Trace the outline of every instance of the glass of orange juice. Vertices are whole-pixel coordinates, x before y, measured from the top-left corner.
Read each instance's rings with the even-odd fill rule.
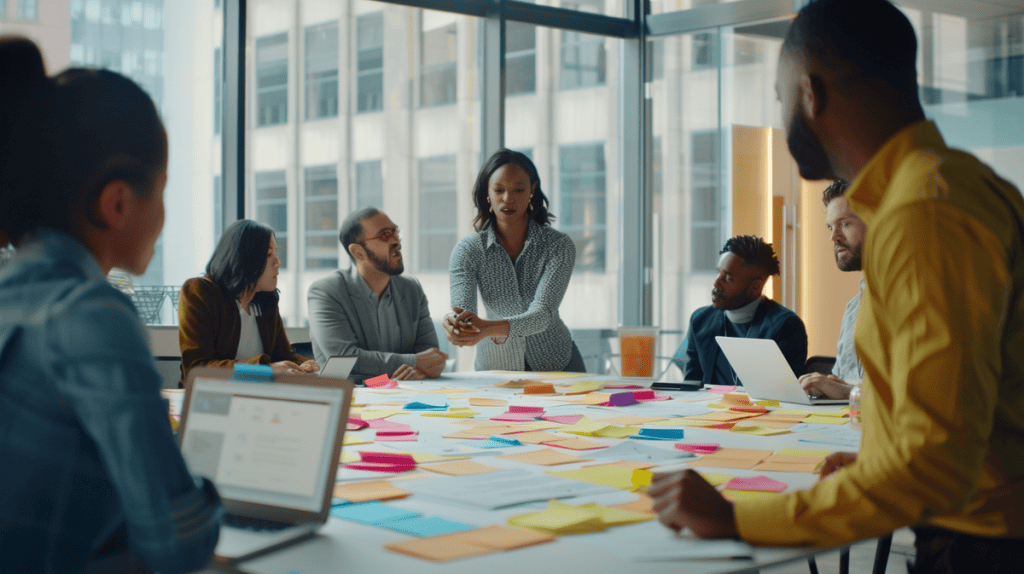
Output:
[[[640,379],[653,380],[656,375],[655,368],[659,328],[655,326],[619,326],[618,331],[620,346],[621,368],[621,377],[628,379]]]

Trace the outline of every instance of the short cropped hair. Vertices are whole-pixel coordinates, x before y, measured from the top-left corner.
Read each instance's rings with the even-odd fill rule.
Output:
[[[833,200],[845,195],[848,188],[848,183],[844,180],[836,180],[823,191],[823,202],[826,208]]]
[[[765,276],[770,276],[780,274],[780,263],[773,249],[772,244],[766,243],[762,238],[754,236],[737,236],[727,240],[719,254],[732,253],[744,260],[746,264],[756,267],[763,272]]]
[[[382,212],[374,207],[366,207],[357,210],[348,215],[341,225],[339,232],[339,240],[344,250],[351,260],[355,261],[348,249],[351,244],[360,242],[364,230],[361,221],[363,219],[374,216]]]
[[[909,19],[896,7],[886,0],[815,0],[803,8],[791,24],[782,47],[783,54],[790,57],[801,56],[815,60],[827,67],[835,69],[851,66],[859,78],[880,80],[904,92],[912,88],[916,96],[916,63],[917,39]]]

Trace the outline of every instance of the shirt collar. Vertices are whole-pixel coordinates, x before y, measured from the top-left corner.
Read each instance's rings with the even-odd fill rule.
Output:
[[[480,232],[484,234],[484,242],[486,249],[498,244],[496,226],[492,220],[488,220]],[[541,226],[534,219],[528,219],[528,226],[526,239],[523,251],[531,244],[531,238],[541,231]]]
[[[743,324],[748,323],[753,320],[755,313],[763,298],[763,294],[750,303],[742,307],[731,310],[725,310],[726,317],[733,323]]]
[[[40,227],[33,232],[19,251],[23,249],[28,253],[44,254],[48,257],[68,262],[79,268],[88,279],[105,280],[105,275],[96,257],[77,239],[61,231],[46,227]]]
[[[876,152],[850,185],[846,195],[854,210],[870,228],[872,219],[882,201],[889,184],[894,178],[904,158],[918,149],[946,149],[946,144],[934,123],[927,120],[921,120],[901,130],[894,135]]]
[[[351,274],[354,282],[359,285],[358,289],[364,296],[376,302],[383,298],[389,291],[391,282],[389,280],[388,284],[379,296],[371,289],[365,280],[358,271],[357,267],[353,264],[350,269]]]

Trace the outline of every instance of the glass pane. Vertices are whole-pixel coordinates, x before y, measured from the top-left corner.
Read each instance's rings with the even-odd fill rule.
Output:
[[[455,241],[470,231],[469,190],[479,164],[479,108],[475,83],[480,79],[477,44],[481,38],[479,19],[373,1],[279,0],[247,4],[247,46],[253,55],[249,67],[246,148],[246,215],[274,222],[287,266],[279,273],[280,309],[286,326],[301,326],[307,323],[306,292],[310,284],[350,261],[338,248],[338,225],[352,210],[366,206],[379,207],[403,230],[405,273],[418,278],[427,295],[432,315],[439,319],[450,306],[448,260]],[[266,60],[255,57],[267,38],[283,38],[285,61],[272,60],[273,51],[262,50],[284,76],[301,81],[272,84],[279,88],[279,108],[256,105],[266,86],[257,81]],[[450,158],[440,172],[447,188],[420,184],[421,160],[441,156]],[[290,101],[300,102],[298,113],[289,112]]]
[[[607,66],[606,43],[611,41],[599,36],[570,31],[561,31],[559,35],[561,39],[561,66],[559,71],[560,85],[561,89],[569,89],[602,85],[605,83]]]
[[[219,137],[215,135],[214,107],[220,96],[215,89],[215,63],[221,42],[220,31],[211,28],[201,35],[196,33],[196,22],[211,22],[215,12],[212,3],[172,2],[161,0],[75,0],[68,2],[41,2],[37,0],[0,0],[0,34],[16,33],[34,40],[43,52],[48,74],[55,74],[70,66],[104,67],[127,76],[140,85],[155,102],[167,130],[169,145],[168,179],[164,196],[166,222],[145,275],[130,278],[137,291],[152,296],[164,295],[158,311],[145,317],[150,323],[173,324],[177,321],[175,306],[177,293],[185,280],[200,274],[208,261],[216,238],[215,215],[219,207],[214,191],[219,185]]]
[[[743,1],[741,0],[650,0],[650,14],[657,14],[685,10],[698,7],[716,4],[723,4],[733,2]]]
[[[264,126],[280,124],[287,122],[288,54],[288,33],[280,33],[256,39],[256,84],[257,88],[256,115],[257,126]]]
[[[631,0],[556,0],[536,2],[532,0],[526,0],[532,3],[547,4],[551,6],[568,9],[607,15],[609,16],[624,17],[626,2]]]
[[[517,34],[534,38],[536,48],[530,66],[535,68],[532,90],[507,99],[505,110],[505,146],[528,154],[537,166],[542,191],[548,199],[550,213],[555,216],[553,227],[569,235],[577,246],[575,270],[560,308],[560,314],[570,329],[612,329],[618,322],[618,282],[620,265],[618,220],[622,190],[619,171],[618,84],[606,75],[618,69],[621,40],[566,32],[550,28],[524,25]],[[561,90],[566,77],[598,79],[597,67],[584,72],[578,67],[566,71],[563,56],[570,47],[572,54],[601,52],[603,60],[572,60],[572,64],[602,62],[602,81]],[[513,58],[507,57],[508,86],[513,86]]]
[[[506,22],[506,94],[510,96],[535,92],[536,78],[536,34],[535,27],[517,22]]]

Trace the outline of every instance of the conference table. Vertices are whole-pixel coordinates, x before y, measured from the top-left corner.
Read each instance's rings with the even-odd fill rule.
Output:
[[[553,542],[445,562],[435,562],[387,550],[384,545],[415,539],[413,535],[332,516],[316,536],[297,544],[237,565],[239,571],[263,574],[346,572],[361,573],[412,572],[457,574],[548,572],[629,573],[729,573],[748,572],[801,559],[830,549],[752,547],[744,558],[700,558],[704,549],[713,556],[723,551],[711,541],[697,540],[685,531],[677,535],[655,520],[607,528],[599,532],[561,535]],[[582,414],[594,421],[632,415],[666,417],[714,411],[725,395],[704,391],[686,392],[656,391],[670,399],[618,407],[573,404],[583,395],[551,395],[525,394],[524,389],[496,387],[498,383],[527,378],[553,384],[557,392],[565,392],[569,385],[591,381],[610,384],[631,382],[597,375],[480,372],[448,373],[436,380],[400,382],[399,388],[357,388],[353,413],[378,409],[402,410],[402,403],[427,402],[475,412],[474,422],[411,411],[396,414],[386,419],[407,424],[419,432],[416,442],[375,442],[343,447],[343,460],[353,460],[357,452],[445,452],[463,448],[472,453],[471,461],[506,471],[521,471],[523,484],[550,483],[552,477],[545,472],[568,470],[622,460],[617,457],[601,457],[599,450],[565,451],[592,461],[554,466],[537,466],[498,457],[549,448],[540,444],[488,449],[472,448],[473,441],[440,437],[504,413],[513,405],[543,407],[547,415]],[[503,525],[511,517],[545,509],[547,500],[491,510],[456,501],[461,484],[486,482],[487,474],[449,477],[422,470],[423,464],[417,470],[390,475],[339,468],[338,484],[349,484],[364,480],[385,480],[414,493],[409,497],[384,502],[391,507],[476,526]],[[845,425],[845,439],[825,425],[800,425],[792,430],[807,430],[761,437],[718,429],[682,427],[685,438],[675,442],[719,445],[724,448],[779,450],[790,448],[841,451],[857,450],[850,437],[857,434]],[[692,466],[700,472],[723,473],[737,477],[767,476],[787,484],[785,493],[811,486],[818,478],[811,472],[785,472],[701,467],[699,461]],[[631,443],[664,450],[665,458],[652,472],[683,468],[697,458],[679,459],[673,442],[587,436],[581,438],[610,447]],[[640,495],[623,489],[607,489],[562,500],[573,505],[595,502],[604,506],[636,501]],[[454,497],[440,498],[417,494],[417,484],[436,484],[438,480],[451,480]],[[373,427],[347,432],[350,441],[374,441]],[[838,407],[784,404],[777,407],[834,413]],[[469,406],[470,397],[507,401],[507,406]],[[694,558],[683,560],[673,555],[675,549]],[[630,389],[604,389],[595,392],[622,393]]]

